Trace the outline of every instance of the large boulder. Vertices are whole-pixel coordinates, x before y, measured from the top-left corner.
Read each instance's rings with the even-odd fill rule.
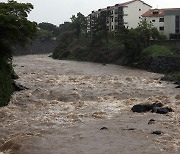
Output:
[[[145,103],[147,104],[137,104],[135,105],[130,109],[134,112],[139,112],[137,113],[147,112],[152,111],[150,112],[161,114],[167,114],[169,112],[173,112],[172,108],[168,107],[163,107],[163,104],[161,103],[155,103],[151,104]]]
[[[146,103],[144,104],[138,104],[133,106],[131,110],[134,112],[139,112],[137,113],[152,111],[153,108],[156,107],[161,107],[164,105],[161,103],[156,103],[150,104]]]

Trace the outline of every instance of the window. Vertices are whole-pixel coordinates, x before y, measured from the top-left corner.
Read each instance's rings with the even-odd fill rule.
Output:
[[[112,14],[115,12],[112,10],[111,13]]]
[[[159,27],[160,32],[161,31],[164,31],[164,27]]]
[[[115,21],[114,20],[113,16],[111,19],[111,22]]]
[[[159,18],[159,22],[164,22],[164,18]]]
[[[180,34],[170,34],[170,39],[180,39]]]
[[[114,29],[113,24],[111,28],[113,30]]]
[[[141,19],[141,17],[138,18]]]
[[[152,14],[159,14],[159,11],[157,10],[152,12],[154,13]]]
[[[115,18],[115,22],[118,22],[118,18],[116,16]]]
[[[141,11],[141,9],[138,10]]]
[[[123,9],[124,8],[120,7],[118,9],[118,14],[121,14],[119,15],[123,14]]]
[[[118,9],[115,9],[115,14],[118,14]]]
[[[155,22],[155,20],[152,20],[152,22]]]
[[[176,16],[175,21],[175,27],[176,31],[174,32],[179,33],[180,29],[180,16]]]
[[[180,29],[180,19],[179,21],[180,17],[180,16],[176,16],[175,27],[176,25],[176,31]]]
[[[179,16],[176,16],[176,20],[179,21]]]

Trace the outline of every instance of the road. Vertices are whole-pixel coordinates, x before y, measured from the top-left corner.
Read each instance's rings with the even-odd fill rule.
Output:
[[[14,93],[9,105],[0,109],[0,154],[9,154],[13,153],[18,154],[108,154],[123,154],[138,153],[155,154],[160,153],[167,154],[171,153],[176,154],[180,154],[180,90],[175,88],[174,84],[162,81],[160,79],[162,75],[141,70],[108,64],[106,65],[96,63],[54,60],[46,55],[28,55],[14,58],[13,63],[15,70],[20,77],[17,81],[29,89]],[[145,113],[134,113],[130,110],[132,106],[139,103],[152,103],[155,102],[161,102],[165,105],[173,108],[174,112],[169,113],[166,115],[162,115],[149,112]],[[152,134],[152,132],[157,130],[162,131],[161,135]],[[155,119],[155,124],[147,124],[150,119]]]

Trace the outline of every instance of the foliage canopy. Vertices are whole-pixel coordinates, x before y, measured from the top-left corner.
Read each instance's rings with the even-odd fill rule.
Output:
[[[32,39],[36,31],[36,23],[34,22],[32,22],[27,19],[28,15],[33,8],[33,5],[29,3],[19,3],[13,0],[9,0],[7,3],[1,2],[0,5],[0,50],[0,55],[2,56],[11,57],[12,55],[10,48],[14,45],[16,44],[20,44],[22,45],[27,41],[30,39]]]
[[[13,89],[11,77],[13,70],[11,61],[12,59],[12,51],[13,47],[17,44],[23,45],[30,39],[32,39],[36,31],[36,23],[32,22],[27,19],[28,15],[28,14],[33,8],[32,4],[28,3],[19,3],[13,0],[9,0],[7,3],[3,2],[0,2],[0,106],[2,106],[7,105],[13,91]]]
[[[78,14],[77,12],[77,16],[73,15],[71,18],[72,24],[71,25],[72,27],[75,31],[76,37],[79,38],[81,34],[86,34],[87,26],[87,19],[84,15],[79,12]]]

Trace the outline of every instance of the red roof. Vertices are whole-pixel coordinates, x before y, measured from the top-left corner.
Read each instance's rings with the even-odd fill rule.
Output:
[[[163,9],[151,9],[146,12],[141,16],[146,17],[163,17],[164,15],[164,11],[169,10],[180,10],[180,8],[165,8]]]

